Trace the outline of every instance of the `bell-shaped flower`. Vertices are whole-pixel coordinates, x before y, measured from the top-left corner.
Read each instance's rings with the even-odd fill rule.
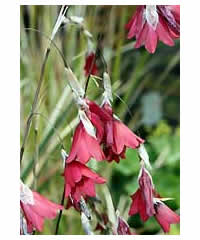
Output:
[[[27,232],[29,233],[33,232],[34,228],[41,232],[43,228],[44,220],[45,219],[53,219],[56,217],[58,210],[60,210],[64,208],[62,206],[52,202],[38,193],[34,191],[32,191],[25,185],[21,182],[20,185],[20,205],[27,223]]]
[[[76,128],[73,139],[71,148],[67,162],[68,163],[75,160],[85,164],[89,161],[90,158],[94,158],[98,161],[104,160],[105,158],[104,154],[101,148],[99,143],[100,143],[104,133],[104,128],[98,115],[90,111],[87,102],[84,98],[84,91],[73,72],[68,68],[66,68],[67,77],[71,88],[74,94],[74,99],[78,107],[80,122]]]
[[[159,39],[161,41],[166,45],[173,46],[174,44],[174,40],[180,36],[180,6],[176,5],[172,6],[173,5],[143,5],[137,7],[136,11],[129,22],[125,27],[129,30],[128,35],[128,39],[135,37],[136,39],[136,43],[134,47],[137,48],[142,47],[140,46],[145,45],[146,50],[150,52],[150,53],[154,53]]]
[[[143,165],[138,176],[139,189],[131,196],[132,200],[132,203],[130,208],[129,215],[133,215],[137,213],[139,213],[142,220],[145,221],[150,217],[154,215],[155,213],[154,205],[154,201],[153,200],[155,191],[154,188],[151,176],[147,170],[146,170]]]
[[[157,199],[155,199],[155,205],[154,203],[155,213],[155,217],[157,221],[160,225],[165,233],[170,231],[170,225],[172,224],[176,224],[180,222],[180,216],[178,215],[174,212],[167,206],[164,203]]]
[[[103,144],[104,153],[106,156],[106,158],[109,162],[113,160],[119,162],[121,158],[125,158],[126,147],[134,149],[140,147],[140,144],[145,141],[139,137],[135,134],[113,114],[111,105],[112,99],[112,94],[110,80],[108,74],[104,72],[104,88],[105,90],[103,96],[102,107],[91,101],[87,100],[86,101],[89,107],[89,111],[99,116],[99,117],[104,125],[104,136],[101,143]]]
[[[151,176],[147,170],[143,167],[142,167],[140,172],[138,180],[140,189],[141,189],[142,197],[145,203],[145,208],[147,216],[149,216],[149,217],[155,214],[154,206],[153,202],[153,198],[154,188]]]
[[[125,156],[124,155],[127,147],[133,149],[137,148],[141,145],[140,144],[144,142],[144,140],[139,137],[135,134],[121,121],[114,116],[112,110],[111,106],[107,103],[104,104],[102,108],[100,108],[97,104],[93,103],[92,102],[89,106],[91,112],[93,111],[97,114],[99,114],[99,116],[104,124],[104,135],[103,142],[105,151],[105,155],[106,155],[108,160],[115,160],[117,163],[119,158],[120,157],[124,158]]]
[[[71,162],[67,164],[67,165],[64,172],[65,184],[65,196],[67,199],[70,195],[70,197],[77,202],[79,202],[82,196],[83,198],[90,197],[95,197],[96,195],[95,188],[95,184],[102,184],[106,182],[106,180],[105,179],[89,169],[88,167],[81,163],[76,161]]]
[[[87,132],[85,127],[81,121],[76,128],[73,138],[73,140],[70,152],[69,151],[69,156],[67,159],[67,163],[69,163],[76,160],[84,164],[88,162],[91,159],[89,158],[94,158],[98,161],[101,161],[105,159],[105,156],[96,137],[94,135],[92,136]]]

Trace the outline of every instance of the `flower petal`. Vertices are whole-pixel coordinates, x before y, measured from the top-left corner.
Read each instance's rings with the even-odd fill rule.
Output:
[[[155,203],[156,212],[155,217],[158,222],[161,226],[164,232],[169,232],[170,230],[170,224],[175,224],[180,222],[180,216],[178,215],[174,212],[168,207],[163,203],[157,203],[156,205]]]
[[[114,144],[112,149],[116,154],[120,154],[123,151],[124,147],[124,146],[129,147],[134,149],[138,147],[139,147],[140,144],[144,142],[144,140],[139,137],[132,132],[129,128],[120,121],[116,120],[114,120],[113,125],[114,136],[114,140],[115,144]]]

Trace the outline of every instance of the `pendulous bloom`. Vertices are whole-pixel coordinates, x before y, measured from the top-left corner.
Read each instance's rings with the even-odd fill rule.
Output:
[[[105,179],[89,169],[88,167],[81,163],[76,161],[67,164],[67,168],[66,166],[64,173],[65,181],[65,196],[66,198],[70,196],[71,200],[75,200],[77,202],[81,201],[80,200],[82,196],[84,198],[89,197],[95,197],[96,195],[95,188],[95,184],[102,184],[106,182],[106,180]]]
[[[95,59],[95,54],[94,52],[90,52],[86,57],[84,69],[85,71],[85,76],[88,76],[89,74],[96,75],[98,72],[98,70]]]
[[[161,226],[164,232],[169,232],[170,228],[170,224],[177,223],[179,223],[180,219],[180,217],[174,212],[169,208],[161,201],[162,199],[159,194],[155,191],[151,177],[147,170],[143,167],[142,166],[141,172],[140,172],[138,181],[139,183],[139,189],[131,196],[132,200],[132,203],[129,211],[129,215],[134,215],[138,213],[139,213],[141,218],[144,222],[148,220],[153,215]]]
[[[27,231],[28,233],[32,233],[34,229],[36,229],[41,232],[43,228],[44,220],[45,219],[53,219],[56,217],[58,210],[60,210],[64,208],[62,206],[52,202],[47,199],[38,193],[34,191],[32,191],[25,185],[21,182],[20,185],[20,205],[27,223]]]
[[[136,39],[136,43],[134,47],[137,48],[142,47],[140,46],[145,45],[146,50],[150,52],[150,53],[154,53],[159,40],[165,44],[171,46],[175,45],[173,40],[180,37],[180,5],[142,5],[137,7],[135,14],[133,15],[131,19],[126,26],[127,30],[129,30],[128,35],[128,39],[135,37]]]
[[[154,206],[155,210],[155,217],[157,221],[160,225],[165,233],[170,231],[170,224],[175,224],[180,222],[180,216],[178,215],[174,212],[171,209],[158,199],[156,199],[155,202]]]
[[[117,162],[119,162],[121,158],[125,158],[125,154],[126,150],[127,147],[133,149],[137,148],[141,145],[140,144],[144,142],[144,140],[139,137],[130,130],[129,128],[113,115],[112,109],[110,105],[109,104],[105,102],[103,106],[101,107],[100,107],[95,103],[91,101],[87,100],[88,106],[89,106],[89,110],[99,116],[99,117],[104,125],[104,135],[101,142],[103,145],[104,153],[106,157],[106,158],[109,162],[113,160]]]
[[[67,163],[69,163],[76,160],[84,164],[88,162],[91,159],[89,158],[94,158],[98,161],[104,160],[105,158],[103,151],[102,151],[99,143],[97,138],[95,136],[91,136],[86,130],[82,122],[80,122],[76,128],[74,135],[72,144],[69,156],[67,159]]]

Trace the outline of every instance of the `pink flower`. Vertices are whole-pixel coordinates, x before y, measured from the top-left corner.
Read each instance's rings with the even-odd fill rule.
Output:
[[[142,220],[145,221],[150,217],[154,215],[155,213],[153,196],[156,195],[153,184],[152,179],[148,171],[143,167],[142,167],[139,174],[138,181],[139,185],[139,189],[131,196],[132,200],[132,204],[129,213],[129,215],[133,215],[137,213],[139,213]]]
[[[151,53],[154,53],[157,45],[158,40],[162,41],[165,45],[174,46],[174,41],[172,40],[180,37],[180,6],[176,5],[144,5],[137,7],[136,12],[132,17],[126,27],[129,30],[128,35],[128,39],[136,37],[136,41],[135,48],[138,48],[145,44],[145,49]]]
[[[84,164],[88,162],[90,158],[94,158],[98,161],[105,159],[105,157],[103,151],[102,151],[98,141],[97,139],[90,135],[89,135],[84,126],[82,122],[80,122],[77,127],[75,131],[71,148],[69,155],[69,156],[67,159],[67,163],[69,163],[76,160]],[[102,134],[101,130],[98,131],[100,135]]]
[[[132,203],[129,211],[129,215],[131,216],[136,214],[139,213],[141,218],[143,221],[147,221],[149,217],[146,212],[146,205],[142,195],[142,191],[139,189],[131,196],[132,200]]]
[[[70,196],[71,196],[72,200],[75,200],[76,202],[80,201],[81,195],[83,198],[90,197],[95,197],[96,195],[95,188],[95,184],[102,184],[106,182],[106,180],[90,170],[88,167],[81,163],[76,161],[71,162],[67,164],[67,165],[64,172],[65,182],[65,196],[66,198]]]
[[[156,204],[155,202],[154,207],[156,212],[155,217],[157,221],[160,225],[165,233],[170,231],[170,224],[175,224],[180,222],[180,216],[178,215],[174,212],[162,202],[160,201],[156,201]]]
[[[27,186],[22,183],[21,182],[20,191],[20,205],[27,223],[27,229],[28,233],[32,233],[34,228],[41,232],[43,228],[44,220],[45,218],[49,219],[53,219],[57,216],[57,211],[63,209],[63,207],[50,201],[38,193],[34,191],[31,191]]]
[[[104,125],[104,136],[102,140],[102,142],[104,146],[104,154],[106,155],[106,159],[110,162],[110,161],[114,160],[119,163],[120,158],[125,158],[125,154],[126,148],[127,147],[134,149],[139,147],[141,143],[145,141],[133,133],[130,129],[119,120],[114,117],[113,114],[112,109],[109,104],[105,103],[101,109],[96,103],[95,103],[91,101],[87,100],[89,107],[90,111],[94,113],[99,116]]]
[[[104,152],[106,159],[108,162],[112,162],[113,160],[118,163],[120,162],[120,159],[125,159],[126,157],[125,155],[126,147],[124,147],[123,151],[119,154],[114,153],[112,149],[112,147],[108,147],[104,146]]]
[[[143,167],[142,167],[138,182],[141,190],[142,197],[145,203],[146,209],[146,213],[149,217],[155,214],[154,206],[153,201],[153,196],[154,188],[151,177],[148,171]]]
[[[170,228],[170,224],[174,223],[178,223],[180,219],[180,217],[170,209],[162,202],[161,203],[161,198],[159,194],[154,189],[151,177],[147,170],[144,168],[142,168],[141,171],[139,178],[139,189],[131,196],[132,200],[132,203],[129,211],[129,215],[134,215],[138,213],[139,213],[141,218],[144,222],[148,220],[149,217],[154,216],[165,232],[168,232]]]
[[[92,52],[90,53],[86,56],[85,67],[84,65],[85,75],[86,76],[90,75],[88,74],[96,75],[98,72],[98,70],[95,59],[95,53]]]

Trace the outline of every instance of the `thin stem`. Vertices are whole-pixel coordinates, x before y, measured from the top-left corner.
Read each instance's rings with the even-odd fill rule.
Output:
[[[60,209],[58,218],[55,231],[55,235],[58,235],[59,226],[61,219],[63,210],[61,210]],[[61,201],[60,205],[64,206],[65,194],[65,186],[64,184],[64,188]]]
[[[63,211],[64,210],[61,210],[60,209],[59,214],[57,222],[55,231],[55,235],[59,234],[58,233],[60,223]],[[60,205],[64,206],[65,194],[65,190],[66,178],[65,181],[63,192],[61,201]],[[67,165],[66,161],[67,159],[65,158],[69,155],[64,154],[64,157],[61,151],[61,154],[62,156],[65,161],[64,169],[66,169]]]
[[[35,150],[33,168],[33,172],[34,180],[33,184],[34,190],[37,190],[37,167],[39,156],[39,151],[38,136],[38,124],[39,118],[37,118],[39,117],[35,118],[34,125],[34,134],[35,146]]]
[[[38,99],[39,95],[43,80],[44,72],[46,64],[50,51],[50,47],[48,47],[46,51],[43,63],[41,69],[40,77],[37,88],[35,94],[34,99],[31,110],[30,114],[27,121],[26,126],[24,137],[22,145],[20,152],[20,164],[21,166],[22,162],[25,146],[28,135],[30,128],[32,120],[33,115],[37,106]]]
[[[91,74],[93,68],[97,58],[97,50],[96,48],[95,56],[90,67],[89,73],[86,81],[84,94],[84,98],[85,98],[88,87]]]
[[[57,32],[59,27],[62,22],[62,17],[66,14],[69,9],[69,7],[63,6],[58,17],[57,21],[55,25],[50,39],[47,37],[50,41],[50,45],[47,48],[45,54],[44,60],[42,64],[41,70],[40,77],[37,88],[35,93],[34,100],[32,106],[31,111],[27,120],[26,125],[24,137],[22,145],[20,151],[20,164],[21,166],[25,147],[25,146],[28,135],[30,128],[32,120],[33,115],[37,106],[38,99],[44,77],[44,72],[46,65],[47,60],[51,49],[51,44],[53,44],[59,52],[63,60],[65,68],[66,67],[68,67],[68,65],[63,55],[54,43],[53,40],[54,37]],[[34,31],[42,33],[38,30],[34,30]],[[43,34],[42,34],[43,36],[45,35]],[[30,28],[29,30],[31,30]]]
[[[93,67],[97,59],[98,58],[101,51],[100,50],[100,43],[102,38],[102,34],[99,34],[98,38],[97,39],[98,42],[97,43],[96,51],[95,52],[95,56],[90,67],[88,76],[86,81],[85,88],[84,98],[86,97],[86,93],[88,88],[90,78]]]

